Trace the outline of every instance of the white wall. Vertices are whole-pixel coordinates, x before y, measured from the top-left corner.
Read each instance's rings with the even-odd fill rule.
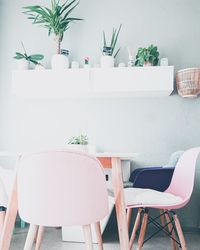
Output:
[[[175,94],[169,97],[162,98],[106,99],[45,101],[33,100],[26,101],[16,100],[11,94],[11,71],[15,66],[14,55],[15,51],[21,50],[20,43],[22,39],[29,53],[39,52],[45,54],[45,65],[49,66],[50,57],[54,52],[54,45],[53,38],[47,36],[47,30],[32,25],[21,12],[21,7],[30,4],[44,3],[47,1],[0,0],[0,145],[0,149],[15,150],[31,150],[39,148],[64,146],[67,139],[81,130],[85,131],[100,150],[106,151],[135,152],[140,153],[136,162],[137,166],[154,164],[159,165],[165,163],[172,152],[182,149],[200,145],[200,134],[199,129],[200,119],[198,114],[200,110],[199,99],[185,100]],[[70,49],[71,55],[70,59],[82,62],[84,57],[89,55],[94,63],[99,62],[100,54],[99,47],[102,43],[102,29],[109,33],[113,26],[117,27],[121,22],[123,25],[119,40],[119,44],[122,48],[118,58],[118,62],[122,61],[127,62],[128,56],[125,46],[130,45],[135,54],[138,46],[146,46],[152,43],[157,44],[162,57],[168,57],[170,64],[175,65],[176,70],[181,68],[199,66],[199,49],[200,33],[199,22],[200,2],[196,0],[120,0],[99,1],[91,0],[82,0],[74,14],[85,19],[85,21],[73,25],[66,35],[62,47]],[[197,168],[196,188],[190,205],[181,212],[185,227],[195,227],[199,226],[200,164]],[[20,110],[20,121],[16,114],[16,110]]]

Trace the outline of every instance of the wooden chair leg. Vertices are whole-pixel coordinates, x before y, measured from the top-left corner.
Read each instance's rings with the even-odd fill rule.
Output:
[[[174,238],[176,238],[175,232],[176,231],[172,230],[173,226],[171,223],[169,224],[168,225],[168,229],[170,233],[171,231],[171,236]],[[174,250],[178,250],[178,246],[176,242],[172,239],[171,238],[171,242],[172,248]],[[170,221],[170,216],[167,212],[167,214],[165,214],[166,222],[169,223]]]
[[[145,235],[148,221],[148,213],[149,212],[145,211],[143,218],[142,224],[139,237],[138,242],[138,246],[137,250],[141,250],[142,248]]]
[[[95,225],[95,229],[97,237],[98,244],[98,248],[99,250],[103,250],[103,246],[102,235],[101,231],[100,222],[96,222]]]
[[[180,222],[178,218],[177,214],[174,214],[173,216],[174,220],[178,235],[181,245],[181,249],[183,250],[187,250],[185,239],[183,233]]]
[[[135,221],[133,229],[131,234],[130,243],[130,248],[131,250],[136,236],[136,233],[140,224],[141,213],[142,209],[140,208],[139,207],[138,211]]]
[[[0,238],[2,233],[2,232],[4,224],[5,216],[5,211],[0,211]]]
[[[38,226],[34,225],[30,225],[26,240],[24,248],[24,250],[31,250],[32,248],[32,246],[34,242],[34,238],[37,231]]]
[[[92,237],[91,229],[91,225],[84,225],[83,227],[84,235],[86,246],[86,250],[93,250]]]
[[[36,243],[35,250],[40,250],[41,244],[43,237],[44,231],[44,227],[43,226],[39,226],[38,232],[37,235]]]
[[[132,208],[128,208],[127,211],[127,219],[128,229],[130,229],[131,218],[132,214]]]
[[[161,224],[161,225],[163,228],[166,224],[165,220],[165,216],[161,214],[165,213],[164,212],[164,210],[163,209],[159,209],[160,218]],[[165,232],[164,235],[166,236]]]

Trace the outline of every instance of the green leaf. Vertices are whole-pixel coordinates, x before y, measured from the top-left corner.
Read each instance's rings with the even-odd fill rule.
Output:
[[[78,0],[75,0],[71,1],[68,5],[67,2],[69,1],[67,1],[63,4],[61,10],[62,8],[61,14],[60,12],[61,16],[65,10],[66,11],[71,5],[77,1]],[[80,2],[76,3],[79,4],[79,3]],[[67,5],[66,6],[66,4],[67,4]]]
[[[104,43],[104,47],[107,47],[106,38],[105,32],[103,30],[103,37]]]
[[[114,57],[115,59],[118,54],[121,48],[119,48],[115,54]]]
[[[115,37],[112,48],[113,48],[113,52],[114,51],[118,38],[122,25],[121,23],[120,26],[118,30],[117,35]]]
[[[30,55],[30,58],[37,61],[41,60],[45,57],[43,55],[39,54],[32,54],[34,55]]]

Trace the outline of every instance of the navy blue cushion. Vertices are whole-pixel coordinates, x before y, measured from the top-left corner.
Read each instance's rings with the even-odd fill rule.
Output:
[[[172,175],[173,177],[174,167],[145,167],[143,168],[139,168],[133,171],[131,174],[129,181],[133,183],[133,187],[138,188],[147,188],[152,189],[163,192],[164,191],[167,189],[171,181]]]

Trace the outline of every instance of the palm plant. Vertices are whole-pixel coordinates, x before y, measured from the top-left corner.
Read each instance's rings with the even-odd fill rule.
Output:
[[[78,0],[73,0],[71,1],[67,0],[64,4],[60,5],[60,0],[51,0],[51,9],[49,8],[37,5],[33,6],[29,6],[23,7],[26,11],[22,13],[28,15],[28,19],[33,20],[33,24],[38,24],[48,29],[48,35],[54,34],[55,36],[55,40],[57,44],[57,54],[60,54],[61,52],[60,46],[64,36],[64,34],[69,27],[70,22],[84,20],[79,18],[74,17],[70,17],[71,12],[75,9],[79,2]]]
[[[117,50],[115,54],[114,53],[116,45],[119,35],[122,25],[121,23],[118,29],[118,30],[114,28],[113,28],[111,40],[111,41],[109,45],[106,40],[106,35],[104,31],[103,32],[103,51],[102,51],[104,55],[114,56],[114,58],[116,57],[120,50],[120,48]]]

